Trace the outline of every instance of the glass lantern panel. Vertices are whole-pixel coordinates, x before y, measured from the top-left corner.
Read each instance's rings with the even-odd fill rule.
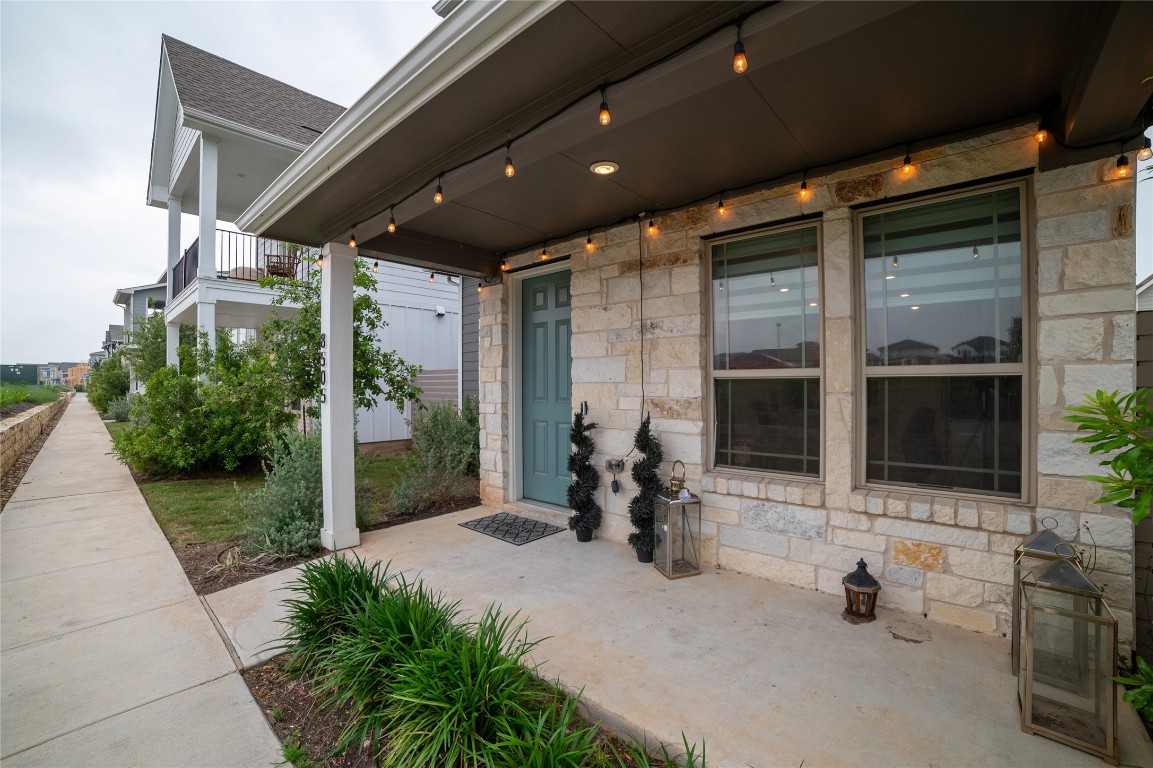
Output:
[[[699,566],[692,529],[692,513],[696,510],[688,505],[682,504],[677,507],[675,524],[671,526],[670,537],[671,570],[673,575],[681,575],[699,570]]]
[[[1032,615],[1032,637],[1027,640],[1031,657],[1031,725],[1103,750],[1107,745],[1109,700],[1108,695],[1112,643],[1108,626],[1070,612],[1039,610],[1030,605],[1029,611]],[[1065,598],[1084,603],[1084,598],[1061,595]]]
[[[660,570],[668,575],[666,571],[669,554],[670,501],[663,492],[657,495],[654,504],[654,562]]]

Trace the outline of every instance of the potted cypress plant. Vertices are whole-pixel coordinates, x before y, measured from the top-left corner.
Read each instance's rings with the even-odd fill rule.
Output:
[[[575,531],[579,542],[591,541],[593,530],[599,528],[603,512],[594,495],[599,484],[599,473],[590,461],[596,446],[589,433],[598,426],[595,422],[585,423],[583,409],[574,414],[570,435],[573,451],[568,457],[567,468],[574,478],[567,491],[567,499],[572,512],[568,521],[569,528]]]
[[[639,563],[651,563],[656,542],[654,528],[655,500],[663,485],[657,473],[663,459],[663,453],[659,442],[650,430],[650,417],[646,415],[634,437],[634,447],[643,454],[643,458],[636,460],[631,470],[631,475],[638,488],[638,492],[628,505],[630,519],[635,531],[628,536],[628,543],[635,549]]]

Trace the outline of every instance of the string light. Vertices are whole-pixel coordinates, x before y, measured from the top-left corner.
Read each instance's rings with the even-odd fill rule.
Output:
[[[547,248],[547,245],[543,245],[540,257],[540,261],[545,261],[549,259],[550,255]]]
[[[602,86],[601,91],[602,100],[600,106],[598,119],[601,126],[606,126],[610,124],[611,116],[607,101],[606,90]]]
[[[515,175],[516,170],[511,157],[511,141],[506,142],[506,155],[504,173],[506,177],[511,178]]]
[[[770,271],[770,287],[775,288],[776,286],[775,276],[772,271],[771,273]]]
[[[354,232],[355,224],[354,224],[350,231],[350,238],[348,244],[348,248],[357,248],[357,243]]]
[[[740,35],[740,23],[737,24],[737,39],[734,48],[733,69],[736,74],[741,74],[745,73],[748,67],[748,63],[746,55],[745,47]]]
[[[1153,158],[1153,140],[1149,136],[1145,136],[1143,146],[1139,151],[1136,156],[1139,161],[1146,161]]]
[[[323,268],[324,264],[324,257],[322,252],[317,258],[316,263],[317,267]]]
[[[508,271],[509,269],[509,265],[507,261],[508,260],[502,259],[501,262],[500,267],[501,271]]]
[[[902,169],[904,174],[907,175],[911,175],[914,169],[908,147],[906,153],[903,159]]]
[[[803,180],[798,193],[799,200],[804,201],[808,199],[810,195],[810,192],[807,185],[807,179],[803,179]]]
[[[442,182],[442,177],[438,177],[438,183],[433,198],[434,204],[440,205],[443,201]]]
[[[898,256],[894,255],[891,265],[893,269],[899,269],[900,265]]]
[[[976,260],[980,259],[980,253],[978,248],[975,244],[972,251],[972,259]]]
[[[1126,154],[1122,153],[1117,159],[1116,164],[1116,173],[1118,177],[1123,178],[1128,177],[1130,173],[1130,163]]]
[[[479,283],[478,283],[477,287],[477,291],[478,293],[482,293],[483,289],[483,285]]]
[[[379,268],[379,264],[378,261],[374,261],[372,269],[373,274],[374,273],[378,273]]]
[[[429,280],[430,284],[435,282],[435,273],[430,272],[429,276]]]
[[[394,216],[394,205],[390,207],[390,218],[388,223],[387,228],[388,233],[393,234],[395,233],[397,228]]]
[[[726,212],[725,204],[723,198],[723,194],[718,196],[717,210],[719,215],[724,216]]]
[[[647,224],[647,232],[650,237],[652,237],[656,235],[658,231],[653,218],[651,216]]]
[[[586,252],[590,252],[594,251],[596,247],[591,238],[591,232],[589,232],[586,238],[585,248]]]
[[[1049,135],[1048,131],[1042,126],[1038,128],[1038,129],[1034,136],[1035,141],[1039,144],[1044,143],[1048,139]]]

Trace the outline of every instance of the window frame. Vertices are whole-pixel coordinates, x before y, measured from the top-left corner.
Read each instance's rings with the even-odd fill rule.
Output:
[[[704,267],[703,313],[706,352],[704,387],[707,438],[705,467],[707,472],[742,475],[758,478],[780,478],[784,480],[819,483],[824,482],[826,458],[825,443],[825,403],[826,399],[825,352],[824,232],[821,218],[806,218],[801,220],[743,230],[702,240],[702,260]],[[817,257],[815,266],[817,279],[817,334],[821,351],[818,365],[810,368],[776,369],[742,369],[717,371],[714,367],[713,261],[712,252],[715,246],[804,229],[814,229]],[[819,471],[814,474],[716,464],[718,425],[716,380],[760,380],[771,379],[816,379],[818,383],[818,411],[819,425],[817,458]]]
[[[970,499],[1005,504],[1032,504],[1035,487],[1034,439],[1037,433],[1036,388],[1039,376],[1035,369],[1034,332],[1036,325],[1035,253],[1032,188],[1027,177],[1015,180],[985,183],[939,193],[932,192],[898,201],[863,205],[854,209],[853,298],[854,330],[854,447],[853,451],[854,487],[862,490]],[[867,366],[867,295],[864,232],[864,219],[877,214],[994,193],[1010,189],[1017,189],[1020,215],[1020,267],[1022,340],[1021,363]],[[1020,494],[997,494],[978,490],[868,479],[868,379],[919,378],[970,378],[991,376],[1019,376],[1021,383]]]

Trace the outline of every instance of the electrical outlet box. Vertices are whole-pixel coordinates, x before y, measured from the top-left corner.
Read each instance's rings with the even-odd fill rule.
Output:
[[[623,472],[624,468],[624,459],[606,459],[605,464],[605,468],[608,472],[616,474]]]

